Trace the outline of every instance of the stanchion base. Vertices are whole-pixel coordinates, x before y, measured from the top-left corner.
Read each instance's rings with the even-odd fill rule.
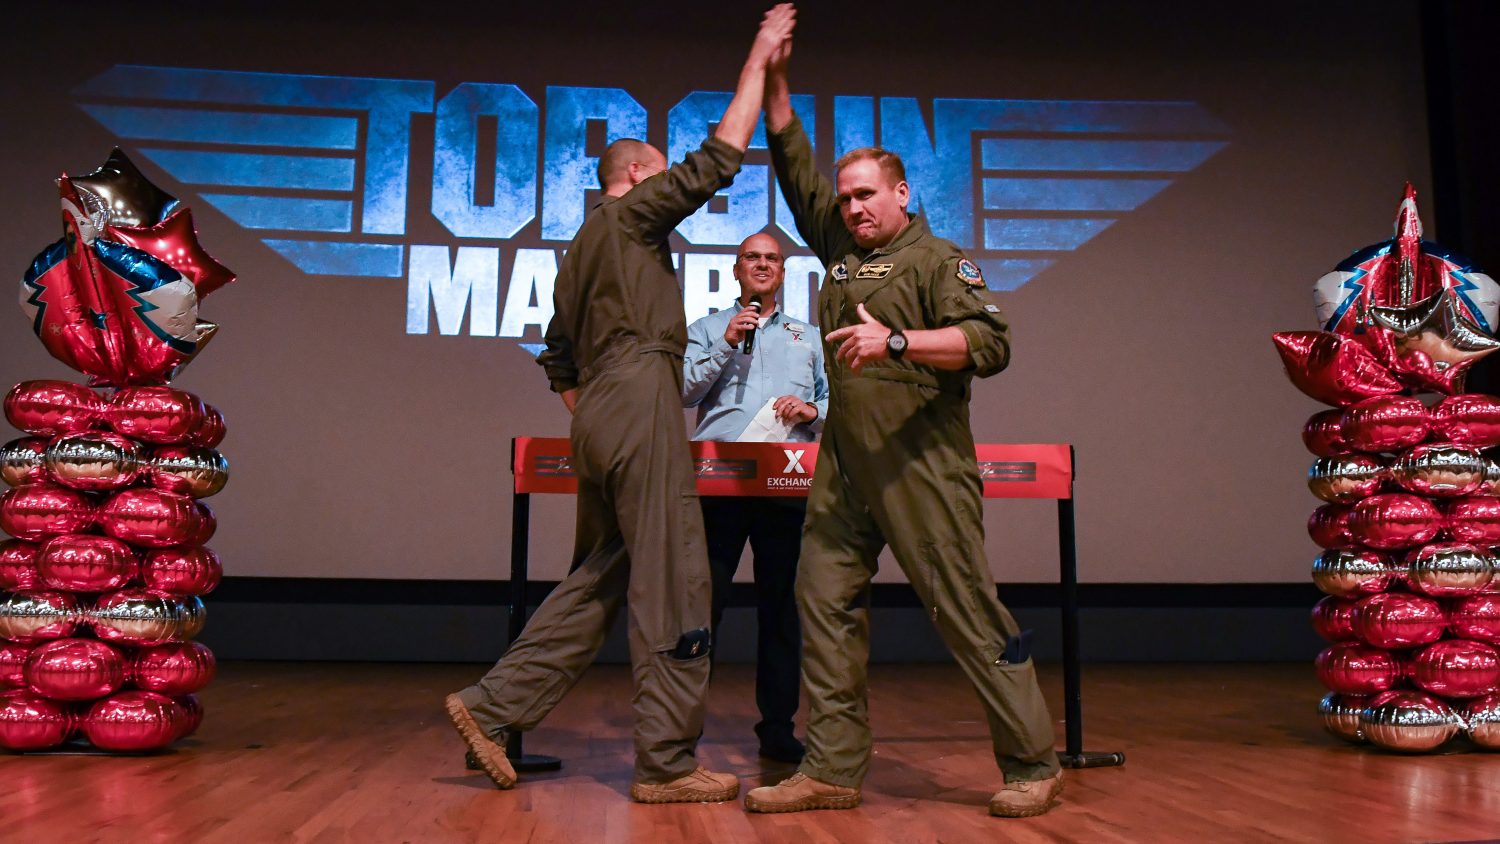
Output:
[[[509,757],[513,768],[518,772],[547,772],[560,770],[563,762],[558,758],[545,755],[533,754],[523,754],[520,758]],[[482,770],[472,752],[468,752],[465,756],[465,765],[468,770]]]
[[[1122,766],[1125,762],[1125,755],[1121,752],[1085,752],[1077,754],[1059,753],[1059,761],[1063,767],[1074,769]]]

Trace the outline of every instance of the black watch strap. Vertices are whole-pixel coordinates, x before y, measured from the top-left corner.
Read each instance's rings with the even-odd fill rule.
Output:
[[[888,354],[890,359],[898,361],[902,359],[907,349],[907,339],[903,332],[898,329],[892,329],[887,339],[886,343]]]

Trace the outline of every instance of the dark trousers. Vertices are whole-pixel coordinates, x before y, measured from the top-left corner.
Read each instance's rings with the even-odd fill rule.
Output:
[[[733,578],[747,540],[752,548],[757,604],[757,653],[756,698],[761,718],[755,729],[762,742],[792,735],[792,719],[799,705],[801,638],[795,594],[796,573],[806,506],[803,498],[701,497],[712,582],[712,619],[716,654],[720,622],[732,589]]]

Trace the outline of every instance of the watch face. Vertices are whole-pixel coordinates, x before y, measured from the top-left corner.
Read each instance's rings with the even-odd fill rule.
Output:
[[[907,340],[905,336],[901,334],[893,334],[888,339],[888,346],[893,350],[898,352],[906,350]]]

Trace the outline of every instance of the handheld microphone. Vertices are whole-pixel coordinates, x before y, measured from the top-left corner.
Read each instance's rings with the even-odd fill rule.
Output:
[[[755,338],[757,327],[752,327],[746,330],[743,342],[742,349],[743,353],[748,355],[753,353]],[[760,295],[753,295],[750,299],[747,308],[753,308],[758,317],[762,310],[762,305]]]

